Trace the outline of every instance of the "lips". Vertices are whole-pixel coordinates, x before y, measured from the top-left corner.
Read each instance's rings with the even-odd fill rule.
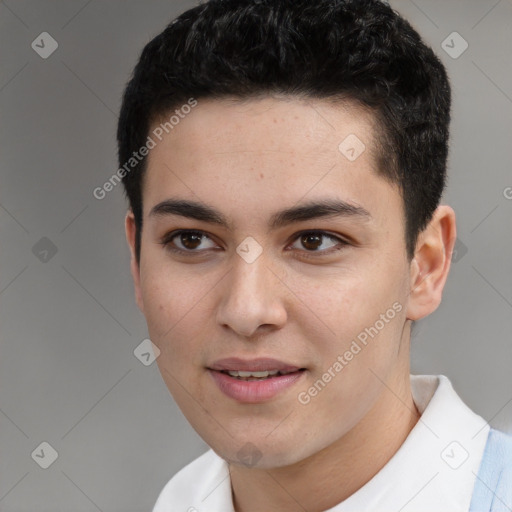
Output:
[[[307,369],[290,363],[271,358],[244,359],[236,357],[231,357],[217,360],[207,367],[208,372],[213,380],[224,395],[238,402],[249,403],[261,403],[276,398],[303,379]]]
[[[234,371],[256,372],[271,371],[278,371],[282,373],[290,373],[295,372],[304,368],[271,358],[258,358],[249,360],[233,357],[222,359],[216,361],[208,367],[209,369],[223,372]]]

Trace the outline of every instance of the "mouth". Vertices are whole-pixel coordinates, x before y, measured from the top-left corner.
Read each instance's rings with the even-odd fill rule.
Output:
[[[294,374],[300,372],[305,371],[305,368],[299,368],[298,370],[284,371],[277,370],[261,371],[256,371],[252,372],[248,371],[243,371],[221,370],[220,372],[238,380],[249,381],[261,381],[286,375]]]
[[[207,367],[208,369],[223,372],[239,373],[231,376],[235,376],[250,377],[251,375],[257,377],[268,377],[266,373],[271,374],[278,372],[282,374],[286,374],[304,369],[296,365],[275,359],[263,357],[249,360],[236,357],[220,359]]]
[[[217,361],[206,368],[220,390],[226,396],[239,402],[256,403],[270,400],[293,386],[302,379],[308,369],[273,359],[265,358],[246,360],[235,358],[230,358]]]

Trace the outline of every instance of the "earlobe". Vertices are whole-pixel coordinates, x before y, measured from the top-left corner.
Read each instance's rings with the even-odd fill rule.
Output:
[[[140,267],[139,263],[137,261],[135,248],[136,232],[136,225],[134,216],[132,211],[128,209],[125,219],[125,233],[131,256],[130,265],[130,269],[134,284],[135,298],[138,306],[142,313],[144,313],[144,307],[141,290]]]
[[[455,213],[451,207],[444,205],[437,207],[429,224],[419,235],[414,256],[410,268],[410,287],[407,310],[407,319],[417,320],[427,316],[437,309],[442,299],[442,294],[450,268],[452,254],[456,237],[456,230]]]

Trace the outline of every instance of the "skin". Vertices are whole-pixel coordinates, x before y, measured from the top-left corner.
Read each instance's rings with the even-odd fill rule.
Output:
[[[406,255],[403,202],[398,188],[377,174],[373,144],[373,119],[370,113],[348,103],[266,97],[239,102],[230,99],[204,100],[150,152],[143,187],[143,224],[140,265],[134,253],[135,223],[129,210],[125,224],[137,304],[146,317],[150,337],[161,352],[156,363],[169,390],[193,428],[230,465],[233,502],[237,512],[271,510],[319,512],[335,506],[362,487],[390,460],[420,417],[412,399],[409,378],[410,322],[431,314],[440,303],[456,235],[454,210],[439,205],[428,227],[420,234],[412,261]],[[226,396],[215,385],[206,367],[217,359],[233,356],[244,358],[271,357],[307,369],[299,382],[265,403],[242,404]],[[324,198],[341,200],[365,209],[370,216],[320,217],[269,230],[268,221],[277,210]],[[372,325],[397,301],[403,308],[306,406],[298,401],[297,395],[314,384],[350,346],[357,335]],[[201,201],[219,210],[230,222],[229,228],[175,215],[149,215],[155,205],[170,198]],[[201,241],[175,237],[173,246],[202,254],[174,254],[160,242],[165,235],[179,229],[202,230],[206,235]],[[355,161],[348,160],[337,147],[350,134],[356,134],[367,148]],[[263,247],[260,257],[248,264],[235,250],[250,235]],[[262,456],[252,465],[243,464],[237,454],[248,442]],[[314,229],[328,232],[322,239],[302,243],[299,232]],[[345,246],[328,235],[338,236],[348,242]]]

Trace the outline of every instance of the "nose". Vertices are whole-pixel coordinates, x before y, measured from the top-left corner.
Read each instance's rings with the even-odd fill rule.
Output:
[[[255,261],[249,263],[237,254],[234,257],[234,263],[231,270],[223,281],[221,292],[222,296],[217,311],[217,320],[218,324],[229,328],[242,337],[252,337],[258,329],[281,328],[286,322],[287,316],[285,304],[286,286],[271,267],[263,252]]]

